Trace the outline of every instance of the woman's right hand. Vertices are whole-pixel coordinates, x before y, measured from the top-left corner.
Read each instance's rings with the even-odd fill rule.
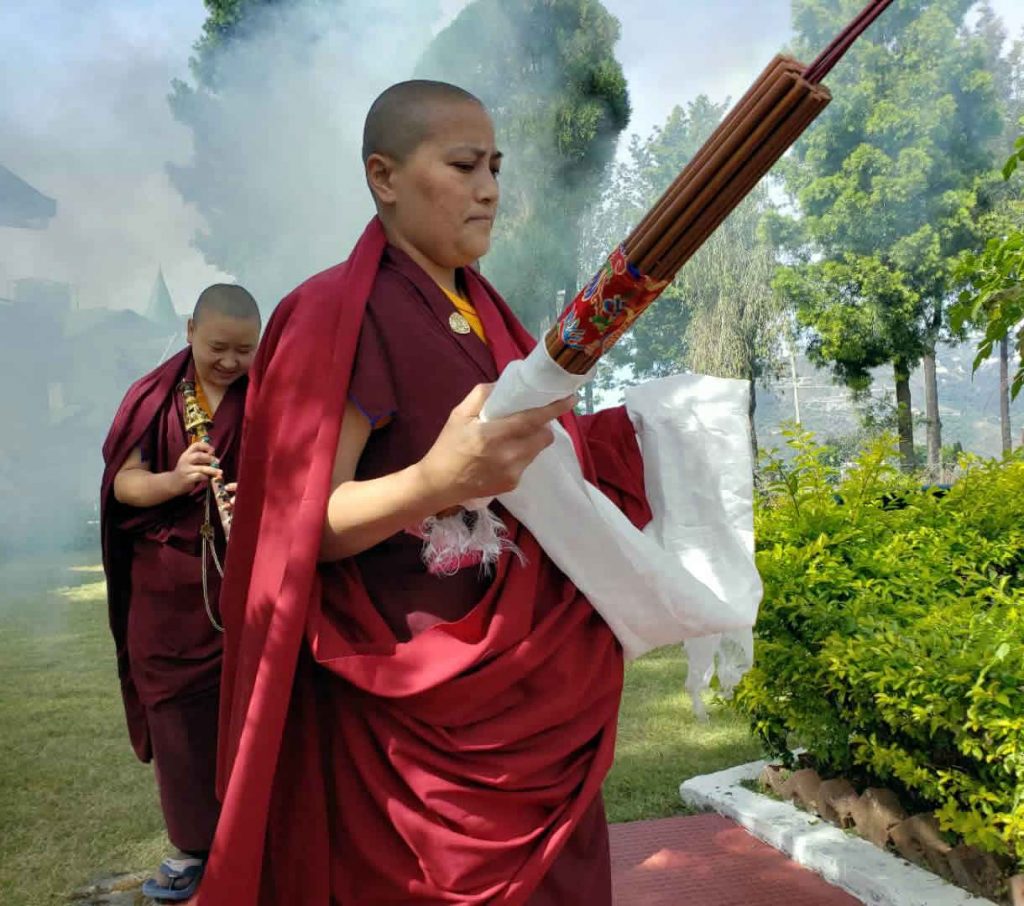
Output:
[[[172,473],[174,484],[179,494],[189,493],[197,484],[208,481],[212,478],[218,476],[222,473],[211,465],[215,460],[214,449],[208,444],[200,441],[192,444],[182,453]]]
[[[472,499],[494,497],[514,490],[518,485],[523,472],[539,453],[553,442],[554,437],[550,422],[571,411],[576,402],[575,397],[566,398],[542,407],[531,409],[494,421],[482,422],[478,417],[494,385],[478,385],[451,413],[435,443],[418,465],[422,478],[436,495],[450,507]]]

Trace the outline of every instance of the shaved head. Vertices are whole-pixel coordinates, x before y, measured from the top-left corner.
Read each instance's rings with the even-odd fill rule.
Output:
[[[196,376],[205,388],[217,387],[223,390],[248,372],[257,348],[261,327],[261,319],[258,307],[252,295],[241,286],[229,284],[213,284],[200,294],[187,328],[187,341],[191,347]]]
[[[411,80],[398,83],[385,90],[372,104],[364,125],[362,156],[364,165],[373,154],[380,154],[402,163],[424,141],[430,136],[436,109],[445,104],[474,103],[483,108],[482,102],[468,91],[449,83],[427,80]]]
[[[215,284],[206,288],[200,295],[196,303],[192,317],[193,322],[198,323],[204,314],[216,314],[240,320],[252,319],[260,324],[261,318],[258,306],[252,295],[241,286],[230,284]]]
[[[386,90],[372,105],[365,122],[363,156],[367,183],[389,242],[405,251],[442,286],[454,287],[454,270],[480,258],[490,246],[490,237],[500,194],[498,179],[502,156],[496,145],[493,121],[482,102],[464,89],[444,82],[417,80],[399,83]]]

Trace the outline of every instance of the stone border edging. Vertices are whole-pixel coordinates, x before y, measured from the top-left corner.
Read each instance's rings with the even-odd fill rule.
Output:
[[[865,903],[874,906],[997,906],[992,901],[969,893],[937,876],[799,809],[791,803],[778,801],[745,788],[740,782],[758,779],[767,762],[757,761],[716,773],[691,778],[680,785],[680,796],[684,803],[703,810],[712,810],[735,821],[760,839]]]

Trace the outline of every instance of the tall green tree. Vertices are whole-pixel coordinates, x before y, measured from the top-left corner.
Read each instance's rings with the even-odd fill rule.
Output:
[[[981,41],[984,49],[986,67],[992,73],[1003,122],[1003,128],[992,140],[991,147],[997,158],[1001,158],[1018,133],[1020,121],[1024,114],[1024,33],[1011,41],[1005,25],[988,0],[982,0],[977,9],[977,20],[973,30]]]
[[[629,121],[630,109],[626,81],[613,50],[620,33],[619,23],[598,0],[474,0],[435,38],[417,65],[417,75],[454,82],[477,94],[492,113],[506,157],[502,172],[502,212],[497,225],[493,250],[482,266],[530,329],[539,330],[556,315],[556,298],[574,295],[578,279],[581,229],[587,213],[597,200],[619,136]]]
[[[799,320],[810,332],[809,352],[820,363],[830,366],[838,379],[857,389],[867,386],[872,368],[890,363],[896,384],[901,457],[908,469],[914,462],[910,373],[924,359],[929,359],[929,456],[937,462],[941,443],[934,375],[934,350],[947,326],[947,304],[953,291],[952,269],[959,252],[976,244],[977,182],[992,167],[989,141],[1001,128],[993,76],[986,66],[984,41],[963,26],[973,0],[898,0],[860,40],[827,80],[835,99],[783,167],[787,188],[800,216],[776,221],[774,234],[787,243],[797,262],[778,276],[778,289],[796,303]],[[860,0],[793,0],[797,52],[803,59],[814,56],[862,6]]]
[[[739,207],[700,251],[682,277],[680,292],[684,304],[694,306],[685,337],[685,364],[692,372],[746,380],[749,388],[749,422],[752,451],[757,462],[758,446],[755,419],[758,383],[779,374],[783,353],[782,341],[787,331],[787,311],[779,296],[772,289],[772,279],[777,265],[775,251],[757,233],[765,202],[764,197],[755,197]],[[666,310],[664,317],[669,319],[673,314]]]
[[[273,8],[282,5],[282,0],[203,0],[208,14],[202,28],[202,34],[194,46],[195,53],[190,62],[190,69],[198,85],[208,89],[214,89],[218,83],[217,72],[217,62],[221,52],[232,43],[251,35]]]
[[[752,445],[757,448],[754,420],[757,382],[777,371],[781,357],[780,341],[785,332],[786,312],[770,283],[776,266],[774,250],[763,238],[758,227],[769,203],[765,189],[756,190],[709,239],[611,355],[611,364],[626,368],[635,380],[663,376],[685,370],[746,380],[750,386],[750,421]],[[675,107],[664,124],[643,141],[634,135],[627,158],[617,168],[587,242],[592,262],[622,240],[697,152],[721,120],[728,107],[700,96],[685,107]]]
[[[1014,399],[1024,385],[1024,179],[1019,171],[1024,161],[1024,135],[1016,140],[1013,153],[1003,168],[1005,181],[1016,186],[1016,202],[1005,204],[985,222],[990,237],[981,253],[963,253],[957,275],[965,286],[952,313],[954,326],[978,326],[984,331],[974,363],[975,371],[992,353],[994,348],[999,348],[1002,384],[1008,379],[1007,361],[1010,337],[1018,356],[1018,364],[1009,392]],[[1004,413],[1004,449],[1008,430],[1008,402],[1004,402],[1008,388],[1001,386],[1001,409]]]
[[[982,292],[991,292],[995,275],[994,247],[1009,240],[1020,230],[1024,213],[1024,196],[1021,179],[1010,179],[1009,171],[1005,179],[995,172],[982,188],[991,201],[991,211],[980,220],[979,231],[985,238],[994,239],[981,254],[965,253],[959,274],[966,282],[962,298],[954,313],[954,320],[960,325],[988,331],[986,321],[992,306],[984,306],[981,324],[970,316],[973,300]],[[975,30],[984,42],[987,64],[993,75],[1003,118],[1003,131],[992,140],[992,149],[1000,157],[1013,142],[1024,119],[1024,36],[1010,43],[1005,26],[988,1],[984,0],[979,6]],[[999,403],[1003,453],[1012,451],[1012,434],[1010,420],[1010,346],[1007,335],[997,341],[1000,377]]]

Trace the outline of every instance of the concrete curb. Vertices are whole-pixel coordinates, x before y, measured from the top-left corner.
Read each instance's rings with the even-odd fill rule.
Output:
[[[712,810],[735,821],[760,839],[865,903],[874,906],[996,906],[991,900],[975,896],[908,862],[789,804],[754,792],[740,785],[742,781],[757,780],[767,762],[757,761],[716,773],[693,778],[680,785],[680,796],[687,805],[704,810]]]

